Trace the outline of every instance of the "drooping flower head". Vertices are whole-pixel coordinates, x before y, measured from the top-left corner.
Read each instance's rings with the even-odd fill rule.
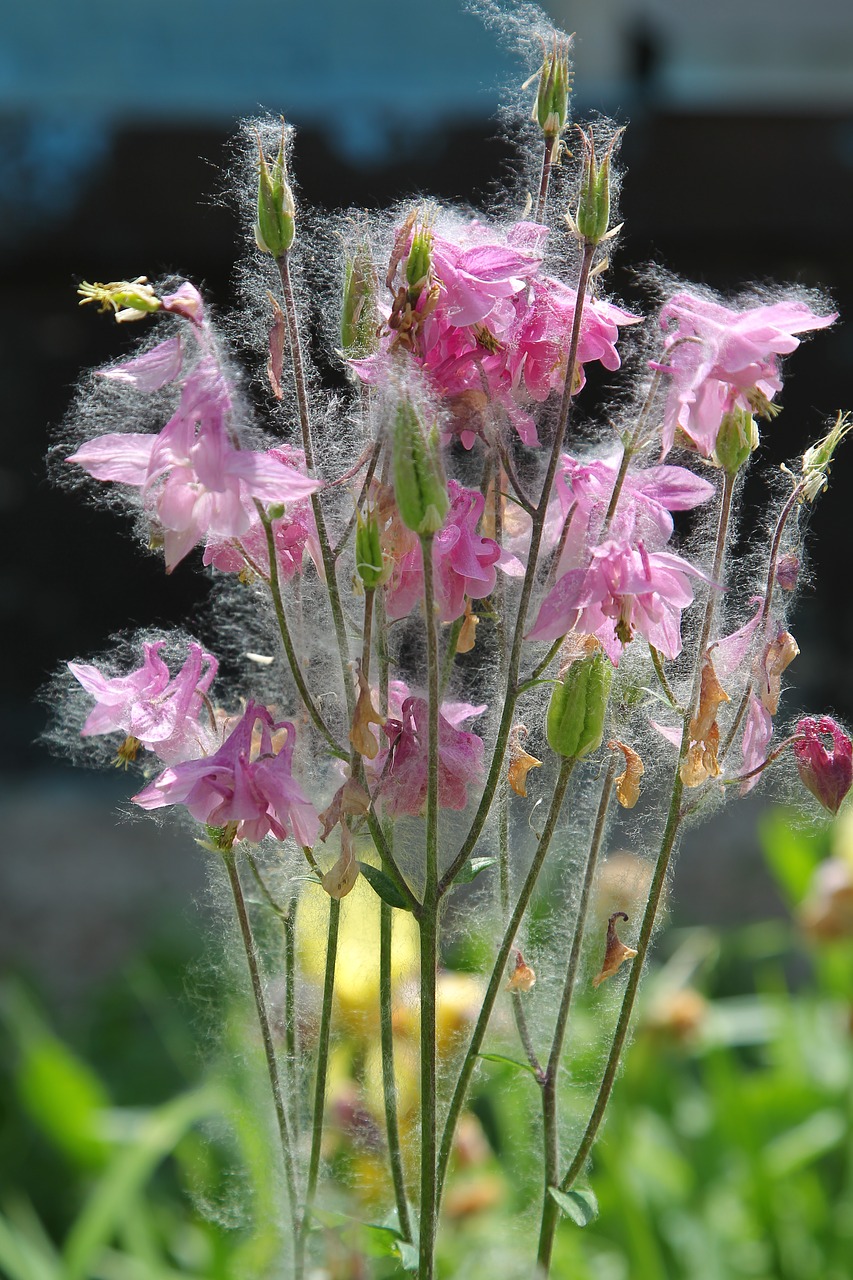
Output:
[[[828,716],[802,718],[796,725],[796,733],[803,735],[803,740],[795,742],[793,749],[799,773],[804,785],[831,814],[837,814],[842,802],[853,784],[853,744],[834,719]]]
[[[670,450],[678,427],[704,457],[712,455],[723,415],[736,408],[767,414],[771,401],[782,385],[776,357],[796,351],[800,340],[793,335],[831,325],[837,315],[818,316],[803,302],[787,301],[737,311],[685,292],[672,298],[661,310],[661,325],[667,332],[663,345],[668,357],[661,368],[673,378],[667,403],[663,439],[663,454]]]
[[[426,802],[428,781],[428,705],[425,699],[408,696],[403,700],[399,719],[389,718],[383,727],[389,742],[388,750],[380,753],[371,764],[372,773],[379,778],[378,799],[384,813],[390,817],[421,815]],[[457,726],[467,718],[481,713],[485,708],[462,704],[444,703],[439,715],[439,747],[438,802],[440,807],[455,810],[465,809],[468,799],[467,788],[482,781],[484,748],[483,740],[476,734],[460,730]]]
[[[166,641],[144,644],[144,660],[141,667],[125,676],[109,678],[92,665],[68,663],[69,670],[96,702],[81,731],[84,736],[101,735],[120,731],[136,740],[168,763],[193,758],[210,749],[214,741],[213,723],[203,704],[218,669],[218,660],[196,643],[190,643],[187,658],[178,674],[173,678],[161,654]]]
[[[132,800],[146,811],[183,804],[198,821],[210,827],[225,827],[236,823],[236,839],[258,842],[270,833],[281,841],[291,835],[303,848],[313,846],[321,827],[316,811],[291,773],[296,738],[295,727],[290,721],[275,722],[269,710],[252,702],[218,751],[202,759],[186,761],[168,768]]]

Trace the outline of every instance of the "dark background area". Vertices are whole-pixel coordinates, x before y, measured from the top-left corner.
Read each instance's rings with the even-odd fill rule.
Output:
[[[379,207],[418,191],[475,204],[484,201],[511,154],[492,115],[499,99],[481,88],[500,80],[517,86],[524,75],[453,0],[417,15],[384,2],[366,6],[226,4],[136,7],[129,36],[130,10],[93,1],[74,6],[74,22],[52,1],[0,20],[0,394],[2,398],[0,625],[5,657],[0,745],[2,820],[16,860],[6,879],[6,953],[37,951],[32,941],[61,914],[71,934],[51,948],[54,967],[98,968],[129,947],[146,914],[160,909],[162,886],[176,901],[199,876],[174,857],[183,836],[158,840],[144,877],[137,874],[145,827],[115,836],[109,813],[129,785],[66,770],[37,741],[47,714],[36,693],[63,661],[99,650],[115,630],[185,620],[205,594],[205,580],[186,564],[166,578],[160,559],[141,555],[125,522],[49,484],[43,459],[81,371],[112,359],[134,336],[76,304],[76,282],[178,272],[201,284],[217,308],[228,307],[234,263],[241,255],[237,218],[216,198],[237,118],[258,108],[284,109],[300,129],[294,166],[305,205]],[[624,235],[609,282],[614,294],[640,308],[643,294],[632,270],[649,262],[727,293],[756,281],[825,288],[842,316],[838,326],[807,341],[788,363],[782,414],[766,431],[767,456],[777,463],[800,454],[838,409],[852,404],[853,264],[848,246],[853,204],[853,89],[827,96],[818,62],[814,98],[757,44],[756,80],[764,96],[735,92],[727,63],[696,68],[664,35],[666,4],[625,3],[610,29],[618,78],[584,78],[580,43],[576,118],[600,107],[631,123],[622,146]],[[812,573],[792,626],[801,647],[786,708],[830,709],[853,721],[849,515],[853,492],[853,454],[841,453],[830,490],[819,502],[811,523]],[[730,914],[729,873],[737,863],[743,910],[762,892],[753,832],[755,809],[748,804],[701,834],[723,861],[684,855],[678,897],[687,918]],[[851,20],[826,0],[814,9],[838,14],[838,57],[853,69]],[[584,32],[583,5],[553,5],[561,25]],[[773,6],[776,46],[799,5]],[[749,506],[759,513],[765,492],[759,480],[748,491]],[[377,38],[359,45],[359,13]],[[76,862],[85,843],[101,852]],[[726,10],[733,40],[738,14]]]

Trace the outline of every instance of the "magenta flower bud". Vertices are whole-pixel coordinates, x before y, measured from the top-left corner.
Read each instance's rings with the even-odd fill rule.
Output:
[[[787,592],[791,592],[796,588],[801,567],[799,558],[794,552],[783,554],[778,560],[776,578],[781,589]]]
[[[830,716],[801,718],[796,727],[797,733],[803,735],[803,740],[794,743],[794,752],[800,776],[805,786],[830,813],[836,815],[853,782],[853,742]],[[831,737],[832,747],[825,746],[822,738]]]

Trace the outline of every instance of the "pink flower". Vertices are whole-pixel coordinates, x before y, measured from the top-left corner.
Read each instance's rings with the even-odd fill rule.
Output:
[[[660,312],[662,329],[673,323],[663,344],[670,357],[667,365],[661,366],[673,379],[666,410],[663,439],[663,454],[672,447],[676,428],[680,428],[704,457],[712,455],[723,415],[736,406],[751,411],[772,398],[782,387],[776,356],[792,353],[799,345],[796,333],[830,326],[837,315],[817,316],[805,303],[789,301],[737,311],[686,293],[673,297]]]
[[[743,773],[748,774],[763,764],[767,756],[767,752],[773,733],[773,727],[771,715],[754,692],[751,692],[742,743]],[[745,778],[739,789],[741,795],[746,795],[761,781],[761,773],[755,773],[754,776]]]
[[[94,666],[69,663],[69,669],[84,689],[97,700],[81,731],[84,736],[99,735],[120,731],[137,739],[167,763],[198,756],[211,746],[213,739],[212,725],[206,711],[203,722],[199,722],[206,696],[218,670],[218,660],[195,643],[189,644],[189,654],[179,673],[173,678],[161,655],[165,641],[144,644],[143,666],[125,677],[107,678]]]
[[[795,742],[793,748],[800,776],[805,786],[830,813],[837,814],[842,802],[853,784],[853,743],[830,716],[804,717],[796,724],[796,732],[804,736],[804,740]],[[831,746],[824,745],[825,738],[830,738]]]
[[[593,550],[588,568],[571,570],[558,580],[541,605],[536,622],[527,638],[551,642],[574,629],[597,637],[613,663],[617,664],[623,648],[638,631],[667,658],[676,658],[681,650],[680,621],[682,611],[694,600],[687,576],[707,579],[703,573],[681,557],[665,552],[647,552],[642,542],[635,546],[622,542],[608,541]]]
[[[275,723],[268,709],[250,702],[231,734],[213,755],[167,768],[157,779],[132,799],[146,811],[182,803],[198,821],[214,828],[236,823],[236,838],[259,843],[268,833],[283,841],[290,835],[303,847],[313,846],[321,827],[315,810],[292,775],[292,760],[295,744],[295,728],[290,721]],[[286,732],[284,744],[277,750],[272,735]]]
[[[234,538],[247,533],[253,522],[248,510],[252,498],[268,504],[297,501],[316,491],[321,485],[272,455],[234,447],[225,425],[232,406],[227,381],[213,360],[204,356],[183,384],[178,410],[158,435],[133,433],[104,435],[89,441],[67,460],[81,465],[94,479],[113,481],[140,488],[144,507],[152,512],[163,531],[166,567],[169,572],[204,538]]]
[[[500,548],[493,539],[481,537],[476,531],[484,510],[485,500],[478,491],[464,488],[452,479],[448,484],[451,506],[443,527],[434,538],[433,557],[437,602],[441,622],[452,622],[465,612],[465,596],[478,600],[489,595],[494,588],[496,579],[495,565],[500,557]]]
[[[389,740],[389,749],[372,761],[372,773],[382,778],[378,791],[384,813],[390,817],[419,816],[426,802],[428,779],[428,704],[423,698],[407,697],[402,704],[400,719],[388,719],[383,729]],[[447,704],[439,714],[439,757],[438,802],[440,807],[456,810],[465,809],[468,800],[467,787],[482,781],[484,745],[479,735],[459,730],[455,725],[472,715],[479,714],[484,708],[475,708],[467,704]],[[386,772],[386,762],[390,755],[391,763]],[[452,718],[447,718],[443,711],[448,711]]]

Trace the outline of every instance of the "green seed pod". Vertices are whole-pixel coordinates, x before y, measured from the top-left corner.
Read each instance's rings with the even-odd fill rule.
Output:
[[[735,475],[746,462],[759,444],[759,437],[755,419],[745,410],[737,407],[723,415],[714,450],[715,456],[721,467],[730,475]]]
[[[605,718],[613,672],[612,664],[602,652],[572,662],[561,681],[554,689],[547,713],[546,730],[548,743],[557,754],[567,758],[582,759],[598,748],[603,740]]]
[[[259,137],[259,173],[255,238],[259,249],[278,259],[289,250],[293,242],[295,231],[295,205],[292,192],[287,182],[285,158],[285,128],[282,121],[282,133],[278,154],[270,172]]]
[[[406,262],[405,272],[411,302],[416,301],[428,280],[431,267],[432,244],[433,240],[432,233],[428,227],[421,225],[414,230],[412,244]]]
[[[401,519],[406,527],[422,536],[435,533],[442,527],[449,508],[449,502],[440,453],[438,434],[435,429],[427,434],[415,408],[407,397],[400,401],[397,407],[393,435],[393,477],[396,500]]]
[[[565,128],[568,114],[568,103],[571,84],[571,74],[568,63],[569,40],[559,39],[555,34],[552,52],[545,54],[540,73],[533,118],[537,120],[546,138],[557,138]]]
[[[358,512],[355,543],[356,568],[365,590],[373,590],[383,582],[385,576],[383,558],[380,543],[380,532],[379,523],[373,511],[368,511],[366,520]]]
[[[610,164],[612,141],[599,165],[595,154],[593,134],[591,129],[588,136],[581,131],[585,156],[580,198],[575,222],[580,237],[591,244],[599,244],[607,233],[610,216]]]
[[[377,348],[379,319],[376,307],[376,276],[369,247],[363,243],[356,248],[354,255],[346,260],[341,323],[341,335],[342,349],[347,356],[361,358],[371,354]]]

